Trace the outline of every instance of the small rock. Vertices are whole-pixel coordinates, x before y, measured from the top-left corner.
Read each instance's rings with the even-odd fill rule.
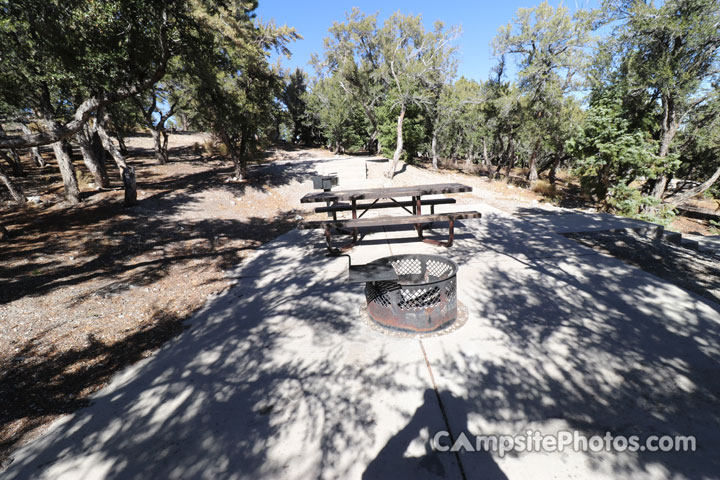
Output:
[[[38,204],[42,203],[42,200],[40,196],[28,196],[27,198],[28,202],[36,204]]]
[[[295,218],[296,221],[300,221],[304,219],[303,218],[301,215],[296,215]]]

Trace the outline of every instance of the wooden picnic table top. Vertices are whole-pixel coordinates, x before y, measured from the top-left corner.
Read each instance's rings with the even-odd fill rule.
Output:
[[[411,186],[399,187],[391,187],[335,191],[308,193],[300,199],[301,203],[351,200],[370,199],[405,197],[413,197],[436,194],[468,192],[472,191],[472,187],[458,183],[446,183],[442,184],[435,184]]]

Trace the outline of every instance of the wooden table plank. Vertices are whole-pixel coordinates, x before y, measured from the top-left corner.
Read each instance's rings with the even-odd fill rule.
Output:
[[[300,199],[301,203],[370,199],[404,197],[413,197],[426,195],[452,193],[468,192],[472,191],[472,187],[458,183],[447,183],[443,184],[434,184],[414,186],[351,190],[308,193]]]

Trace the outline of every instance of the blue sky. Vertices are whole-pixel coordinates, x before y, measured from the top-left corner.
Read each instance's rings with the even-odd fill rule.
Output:
[[[535,7],[540,1],[502,0],[498,1],[422,0],[397,0],[393,2],[383,1],[312,0],[305,2],[294,0],[261,0],[256,13],[264,22],[274,18],[277,24],[293,26],[304,38],[289,45],[293,55],[291,59],[282,59],[282,65],[286,68],[300,67],[312,74],[312,68],[307,65],[311,54],[321,52],[324,37],[334,21],[345,21],[345,14],[355,6],[367,14],[378,12],[380,23],[397,10],[405,14],[421,14],[427,29],[431,28],[434,20],[440,20],[449,25],[460,25],[463,33],[458,40],[459,52],[459,63],[458,74],[479,80],[486,80],[494,63],[490,43],[500,26],[508,23],[514,16],[518,8]],[[562,3],[572,11],[579,7],[595,7],[599,2],[595,0],[579,0]],[[558,6],[561,2],[550,0],[551,5]]]

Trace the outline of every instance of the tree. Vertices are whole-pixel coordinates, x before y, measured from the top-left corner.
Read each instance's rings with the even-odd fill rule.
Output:
[[[111,2],[97,2],[89,0],[16,0],[2,3],[0,27],[0,65],[5,73],[0,80],[0,95],[5,103],[23,112],[31,111],[45,120],[45,132],[9,136],[0,139],[0,148],[25,148],[58,142],[78,132],[96,109],[132,96],[151,86],[162,77],[178,36],[188,28],[186,2],[175,0],[160,3],[119,0]],[[85,92],[83,99],[74,97],[80,91]]]
[[[312,141],[312,137],[310,128],[306,121],[307,111],[306,97],[307,87],[307,74],[302,70],[297,68],[293,73],[289,74],[285,80],[282,95],[282,100],[291,118],[293,131],[292,138],[293,142],[299,141],[308,146]]]
[[[242,179],[246,174],[248,155],[260,134],[274,129],[274,109],[275,99],[280,96],[282,84],[279,72],[271,68],[267,61],[268,52],[273,48],[289,56],[285,44],[299,37],[294,29],[286,26],[278,27],[273,23],[263,24],[256,21],[252,13],[258,3],[253,1],[236,2],[235,7],[220,6],[210,11],[197,8],[194,14],[206,24],[212,26],[212,31],[198,33],[197,45],[214,44],[213,51],[199,50],[192,44],[188,44],[183,73],[189,77],[193,101],[190,107],[194,123],[215,133],[223,143],[235,167],[235,178]]]
[[[379,141],[380,130],[377,109],[386,97],[386,85],[380,73],[383,62],[383,55],[377,23],[377,14],[368,16],[355,7],[346,15],[345,23],[334,23],[329,30],[330,36],[324,39],[324,48],[322,60],[314,54],[311,61],[316,68],[318,76],[331,76],[335,78],[336,84],[347,97],[348,102],[361,108],[370,124],[368,144],[368,150],[380,152],[382,147]]]
[[[153,138],[155,158],[159,164],[166,164],[168,160],[168,141],[167,122],[181,106],[181,98],[183,87],[175,80],[166,76],[163,81],[148,91],[143,98],[137,96],[132,98],[141,114],[145,125],[150,131]],[[159,106],[162,101],[166,106],[164,112]]]
[[[455,49],[450,43],[456,38],[458,31],[455,27],[447,31],[442,22],[435,22],[433,31],[425,32],[420,16],[405,16],[396,12],[384,24],[380,32],[379,40],[383,54],[383,64],[379,72],[387,86],[389,102],[397,113],[397,133],[395,150],[388,177],[394,177],[397,164],[403,151],[403,122],[409,106],[414,105],[424,109],[431,103],[432,93],[428,87],[436,84],[438,78],[447,78],[451,75],[443,69],[451,68],[452,62],[443,61],[444,56],[453,55]]]
[[[624,111],[621,99],[614,91],[595,93],[583,124],[577,128],[574,137],[566,142],[567,151],[576,158],[575,170],[580,177],[583,188],[608,206],[618,202],[612,195],[619,193],[617,186],[622,185],[621,190],[624,194],[632,183],[641,178],[655,178],[667,168],[666,159],[657,155],[657,142],[645,131],[633,128]]]
[[[706,103],[710,92],[707,85],[718,79],[718,65],[720,49],[720,11],[716,0],[668,0],[658,5],[638,0],[608,1],[604,4],[610,15],[618,24],[604,45],[606,62],[603,67],[610,73],[603,78],[612,82],[624,82],[627,86],[628,94],[639,99],[638,103],[645,104],[645,110],[657,108],[656,121],[656,138],[658,142],[658,157],[668,159],[668,168],[673,161],[670,155],[676,135],[691,114]],[[666,168],[665,173],[650,183],[653,195],[659,199],[664,198],[672,169]]]
[[[517,56],[520,69],[518,73],[519,85],[522,91],[528,96],[529,122],[534,128],[532,135],[535,139],[531,152],[527,178],[532,184],[538,177],[536,165],[543,139],[559,131],[557,127],[561,117],[554,113],[562,109],[564,96],[578,87],[578,78],[583,71],[588,60],[587,50],[591,41],[590,33],[597,15],[580,9],[571,17],[566,7],[553,8],[546,1],[536,7],[531,9],[520,8],[512,22],[501,28],[493,41],[494,53],[502,58],[508,55]]]

